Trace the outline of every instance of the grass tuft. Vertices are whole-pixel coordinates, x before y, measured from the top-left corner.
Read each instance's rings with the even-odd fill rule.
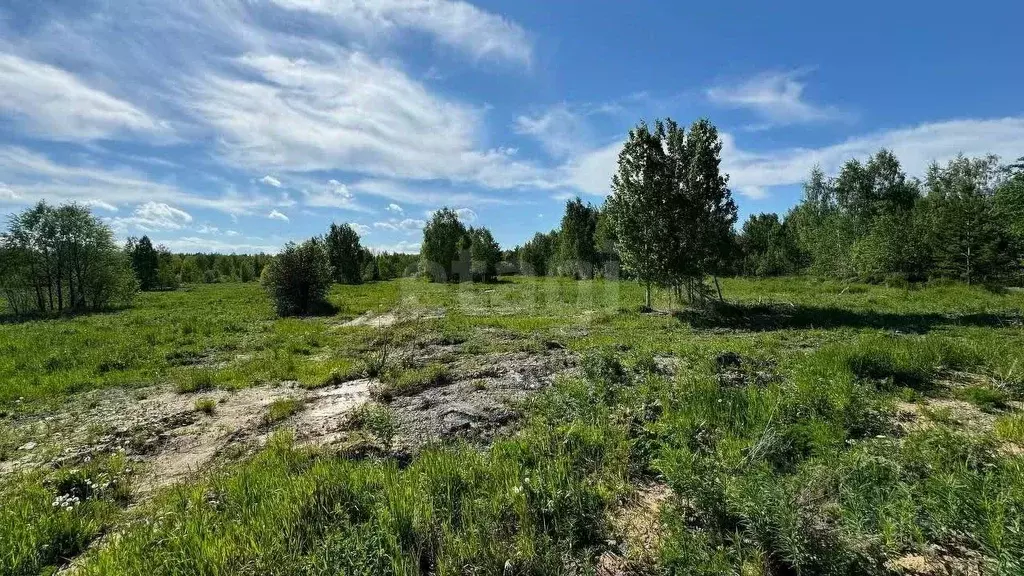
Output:
[[[264,425],[272,425],[282,421],[290,417],[303,408],[303,400],[296,398],[283,398],[275,400],[269,405],[263,418]]]

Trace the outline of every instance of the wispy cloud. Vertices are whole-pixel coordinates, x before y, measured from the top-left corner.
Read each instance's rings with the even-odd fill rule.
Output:
[[[498,15],[491,13],[459,0],[272,0],[278,5],[287,9],[307,11],[320,16],[329,15],[336,24],[372,40],[400,29],[410,30],[428,34],[441,43],[461,51],[476,59],[491,58],[507,60],[529,65],[532,57],[532,46],[526,32],[518,25]]]
[[[284,244],[283,239],[280,243],[266,242],[259,238],[250,241],[236,242],[219,240],[207,237],[186,236],[172,239],[162,239],[159,243],[165,246],[171,251],[183,253],[201,252],[226,254],[237,253],[261,253],[274,254],[278,252]]]
[[[432,93],[391,63],[373,58],[360,52],[317,45],[317,57],[289,57],[277,54],[250,53],[235,60],[237,71],[213,74],[191,83],[190,109],[220,136],[220,153],[227,162],[247,170],[268,167],[279,171],[306,172],[342,168],[355,173],[401,179],[473,182],[489,187],[508,188],[543,181],[544,171],[533,164],[518,161],[508,150],[480,150],[475,139],[480,131],[482,110]]]
[[[75,75],[46,63],[30,60],[8,53],[0,53],[0,112],[8,113],[29,132],[37,136],[64,141],[86,141],[109,138],[130,134],[170,134],[170,128],[132,104],[88,85]]]
[[[161,202],[147,202],[136,207],[129,217],[112,218],[111,222],[115,230],[126,231],[133,228],[145,232],[179,230],[191,223],[193,218],[190,214],[180,209]]]
[[[1024,116],[987,119],[965,119],[924,123],[915,126],[882,131],[854,137],[839,143],[813,148],[790,148],[755,152],[742,148],[735,135],[723,133],[722,169],[730,175],[730,186],[735,192],[752,200],[768,197],[772,187],[802,184],[816,164],[829,173],[837,172],[843,163],[850,158],[864,158],[883,147],[892,150],[898,157],[907,173],[914,176],[923,176],[932,161],[943,162],[961,153],[972,157],[993,153],[1005,158],[1017,158],[1024,149]],[[610,180],[617,167],[616,159],[622,143],[616,143],[575,156],[563,166],[564,183],[577,191],[603,196],[609,193]]]
[[[20,147],[0,147],[0,171],[7,179],[5,184],[15,195],[8,200],[21,201],[51,200],[55,202],[74,201],[88,203],[102,202],[106,207],[135,204],[144,199],[172,204],[211,209],[232,214],[250,214],[259,209],[278,205],[282,200],[259,194],[243,195],[229,189],[217,197],[184,191],[175,185],[151,180],[145,174],[125,168],[105,168],[90,164],[79,165],[56,161],[45,155]]]
[[[289,217],[283,213],[275,209],[267,213],[267,218],[276,220],[280,220],[286,222],[290,221]]]
[[[830,106],[819,105],[806,101],[804,95],[805,83],[803,79],[808,73],[804,70],[783,72],[766,72],[738,82],[719,85],[706,90],[706,95],[711,102],[726,108],[748,109],[756,114],[763,120],[772,124],[790,124],[814,122],[847,118],[848,114]]]
[[[282,184],[280,180],[270,175],[266,175],[259,180],[259,181],[265,184],[277,188],[281,188]]]
[[[585,146],[593,137],[590,129],[583,115],[571,109],[566,104],[561,104],[534,115],[522,115],[516,118],[513,128],[517,133],[530,136],[538,140],[548,153],[555,157],[563,157]]]
[[[400,220],[396,219],[390,219],[386,221],[373,222],[373,227],[395,231],[400,231],[408,233],[419,231],[424,227],[426,221],[410,218]]]

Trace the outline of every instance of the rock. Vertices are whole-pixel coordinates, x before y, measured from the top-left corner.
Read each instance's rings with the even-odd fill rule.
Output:
[[[19,450],[26,451],[30,451],[37,447],[37,443],[35,442],[28,442],[20,447]]]

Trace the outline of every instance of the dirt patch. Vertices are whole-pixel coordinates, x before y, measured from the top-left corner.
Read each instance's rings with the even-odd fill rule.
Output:
[[[614,576],[649,573],[656,564],[664,536],[664,532],[661,515],[672,494],[671,489],[665,484],[655,483],[640,487],[629,499],[610,513],[609,523],[615,536],[614,540],[607,543],[613,548],[604,552],[598,560],[597,573],[602,576]]]
[[[398,435],[407,447],[414,448],[438,439],[459,438],[480,442],[488,442],[507,429],[518,416],[517,403],[552,384],[557,375],[572,370],[575,365],[574,357],[562,350],[554,349],[541,354],[521,352],[463,357],[453,364],[452,372],[455,376],[451,383],[421,391],[417,394],[393,399],[389,405],[397,420]]]
[[[361,326],[380,327],[388,327],[403,322],[440,318],[444,317],[444,310],[424,310],[408,309],[400,311],[396,309],[381,314],[377,314],[371,311],[340,325],[342,327],[357,327]]]
[[[63,410],[17,423],[27,437],[34,437],[33,445],[16,459],[3,463],[0,474],[46,465],[56,466],[84,461],[99,454],[123,451],[129,458],[142,464],[137,486],[142,494],[207,470],[219,460],[241,455],[263,444],[275,428],[288,427],[295,429],[297,439],[306,443],[328,443],[334,440],[334,427],[343,415],[366,400],[368,381],[360,380],[333,387],[310,391],[296,386],[263,386],[231,391],[214,391],[191,394],[178,394],[169,390],[148,389],[143,391],[107,390],[86,394],[68,403]],[[305,410],[271,427],[265,420],[267,409],[274,401],[292,397],[302,401]],[[209,414],[197,410],[195,402],[201,398],[214,400],[214,408]]]
[[[968,432],[979,433],[992,432],[997,415],[983,411],[975,405],[967,401],[943,398],[926,398],[914,403],[900,402],[897,406],[897,421],[902,428],[908,431],[929,428],[942,424],[955,426]]]

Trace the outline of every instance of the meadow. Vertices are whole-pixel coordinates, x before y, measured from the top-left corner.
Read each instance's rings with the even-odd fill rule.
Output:
[[[687,309],[658,292],[652,313],[640,312],[643,289],[634,283],[509,277],[495,284],[436,285],[409,279],[332,288],[332,309],[317,317],[279,319],[257,284],[207,285],[140,294],[131,308],[115,312],[0,324],[0,464],[22,458],[27,444],[46,446],[46,457],[0,475],[0,574],[38,574],[64,568],[83,574],[958,574],[1017,574],[1024,570],[1024,328],[1024,294],[949,283],[907,289],[796,278],[723,280],[724,303],[702,310]],[[67,458],[45,422],[113,394],[178,395],[202,415],[223,410],[248,389],[286,387],[320,393],[368,379],[372,396],[349,415],[345,438],[316,444],[302,441],[303,403],[283,398],[268,404],[259,424],[267,441],[171,485],[141,491],[147,459],[129,448]],[[516,416],[487,438],[441,437],[411,444],[401,439],[410,401],[462,402],[465,398],[429,396],[440,387],[468,397],[490,393],[506,374],[478,370],[506,357],[509,373],[528,358],[562,354],[569,366],[510,404]]]

